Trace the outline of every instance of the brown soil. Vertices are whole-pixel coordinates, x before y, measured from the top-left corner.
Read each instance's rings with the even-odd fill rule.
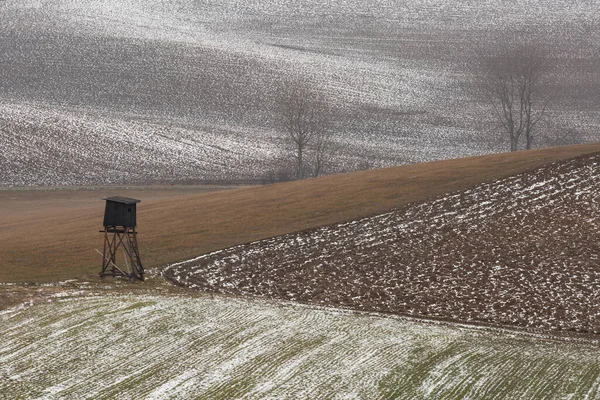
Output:
[[[600,153],[550,165],[521,175],[480,185],[466,191],[459,191],[388,213],[356,221],[324,227],[238,246],[201,257],[196,260],[167,267],[163,274],[180,285],[223,293],[298,301],[305,303],[489,324],[508,325],[536,329],[600,334],[600,225],[597,218],[600,212]]]
[[[281,184],[206,193],[183,189],[97,190],[0,191],[0,282],[47,282],[75,278],[96,279],[101,260],[94,249],[102,247],[102,235],[98,232],[102,227],[103,203],[101,197],[117,194],[141,199],[138,209],[138,225],[142,260],[147,269],[186,259],[215,250],[274,236],[377,214],[412,203],[421,202],[448,192],[469,188],[479,183],[513,175],[556,161],[600,151],[600,144],[553,148],[442,161],[318,178]]]

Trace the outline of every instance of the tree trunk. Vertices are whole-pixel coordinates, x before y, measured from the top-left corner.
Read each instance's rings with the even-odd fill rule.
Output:
[[[511,152],[514,152],[518,150],[518,137],[513,135],[512,137],[511,135]]]
[[[528,133],[526,136],[526,149],[529,150],[532,148],[533,140],[533,135]]]
[[[296,179],[303,179],[303,146],[299,144],[298,146],[297,157],[297,164]]]

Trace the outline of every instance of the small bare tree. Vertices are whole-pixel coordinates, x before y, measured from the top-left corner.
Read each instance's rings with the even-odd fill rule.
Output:
[[[314,163],[312,167],[312,176],[320,175],[326,162],[330,145],[330,137],[327,130],[324,114],[325,105],[320,101],[314,93],[304,86],[296,86],[289,90],[286,97],[281,102],[282,112],[286,131],[294,147],[296,179],[304,179],[311,168],[307,168],[307,152],[311,149]]]
[[[586,136],[584,131],[572,127],[568,127],[554,131],[542,138],[545,145],[550,146],[562,146],[571,145],[582,144],[586,142]]]
[[[548,57],[540,50],[527,46],[523,46],[517,49],[501,51],[495,56],[482,58],[482,63],[484,70],[481,86],[488,102],[493,110],[493,115],[510,140],[510,151],[518,151],[521,137],[525,138],[525,149],[531,149],[535,136],[535,128],[539,121],[545,116],[547,107],[547,93],[543,93],[547,89],[548,63]]]
[[[326,126],[323,126],[323,130],[319,131],[316,136],[314,141],[313,150],[314,154],[313,159],[313,177],[317,177],[321,175],[331,160],[331,154],[335,151],[330,131],[328,130]]]

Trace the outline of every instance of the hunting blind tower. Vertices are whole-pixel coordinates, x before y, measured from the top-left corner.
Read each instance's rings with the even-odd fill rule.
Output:
[[[104,218],[104,230],[100,231],[104,233],[104,246],[102,268],[100,275],[101,279],[107,276],[122,276],[127,277],[131,280],[139,279],[143,280],[144,270],[141,261],[137,242],[136,221],[136,205],[140,200],[124,197],[116,196],[103,198],[106,202]],[[119,261],[117,255],[119,248],[123,256],[125,265],[119,266]]]

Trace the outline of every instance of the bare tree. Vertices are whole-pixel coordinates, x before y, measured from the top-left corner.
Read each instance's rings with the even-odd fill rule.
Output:
[[[545,145],[548,146],[562,146],[580,144],[586,143],[586,137],[585,133],[581,130],[573,127],[569,127],[565,128],[559,129],[542,138]]]
[[[325,105],[317,97],[314,93],[304,86],[296,86],[288,91],[287,95],[281,102],[285,128],[294,148],[296,179],[303,179],[308,175],[307,158],[307,153],[311,149],[314,163],[312,167],[312,175],[317,176],[322,173],[330,145],[329,135],[327,129],[324,114]]]
[[[511,151],[518,151],[521,137],[525,137],[525,148],[530,150],[534,142],[536,125],[545,116],[547,107],[547,93],[543,92],[547,89],[548,63],[548,58],[542,51],[526,45],[516,49],[501,51],[496,56],[482,58],[482,63],[484,70],[482,81],[483,92],[492,108],[494,116],[503,131],[509,138]]]
[[[323,125],[323,129],[317,133],[314,140],[313,151],[313,177],[318,177],[323,173],[329,162],[334,149],[333,142],[331,138],[331,132]]]
[[[263,180],[263,184],[270,184],[274,183],[290,181],[295,179],[295,169],[286,162],[285,158],[279,158],[274,160],[272,164],[272,168],[265,173]]]

